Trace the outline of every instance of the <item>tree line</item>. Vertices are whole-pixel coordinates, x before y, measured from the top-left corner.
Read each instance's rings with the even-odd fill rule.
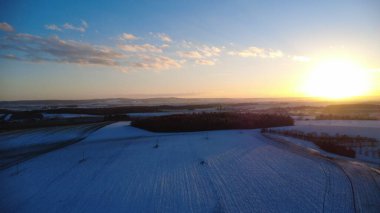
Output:
[[[323,114],[316,116],[316,119],[319,120],[377,120],[376,118],[368,116],[369,115],[346,115],[328,114]]]
[[[156,132],[177,132],[200,131],[216,130],[237,129],[247,129],[264,128],[286,126],[294,125],[294,121],[289,115],[273,114],[240,113],[236,112],[202,112],[204,113],[183,114],[155,117],[143,118],[132,121],[131,125],[140,128]]]
[[[286,130],[270,129],[264,128],[260,131],[263,133],[273,133],[296,138],[313,142],[315,144],[323,150],[333,153],[349,157],[355,158],[356,154],[354,148],[352,147],[375,146],[377,140],[373,138],[366,137],[360,136],[350,136],[337,134],[335,135],[330,135],[326,133],[316,134],[318,133],[312,132],[305,133],[297,130]]]

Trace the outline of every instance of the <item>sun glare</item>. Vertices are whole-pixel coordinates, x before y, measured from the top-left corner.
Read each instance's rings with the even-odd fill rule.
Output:
[[[330,61],[326,61],[319,64],[310,72],[305,82],[304,90],[307,95],[315,97],[333,99],[338,99],[349,98],[357,96],[365,95],[369,92],[370,86],[370,78],[367,71],[359,65],[354,63],[350,61],[338,60],[332,60]]]

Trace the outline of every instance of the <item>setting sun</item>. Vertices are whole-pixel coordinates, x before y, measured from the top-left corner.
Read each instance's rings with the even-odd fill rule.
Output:
[[[323,98],[336,99],[348,98],[357,96],[364,95],[369,92],[370,86],[370,78],[367,71],[356,63],[350,61],[340,60],[329,60],[331,61],[326,61],[319,64],[313,69],[307,77],[304,88],[305,93],[310,96]]]

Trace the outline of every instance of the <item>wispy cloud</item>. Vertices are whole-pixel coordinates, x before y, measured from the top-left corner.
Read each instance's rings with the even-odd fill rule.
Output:
[[[152,45],[136,45],[125,48],[128,50],[134,50],[138,52],[146,52],[141,54],[133,52],[130,54],[119,52],[120,49],[102,45],[95,45],[87,43],[70,40],[63,40],[57,36],[45,37],[29,34],[23,34],[10,34],[0,39],[0,58],[41,63],[46,62],[67,63],[85,65],[99,65],[111,67],[121,71],[146,70],[160,70],[177,69],[182,67],[181,61],[175,59],[161,54],[161,50],[157,47]]]
[[[140,57],[143,60],[132,64],[133,67],[141,69],[161,70],[173,69],[177,69],[182,67],[181,63],[178,61],[172,58],[164,56],[154,56],[144,55]]]
[[[210,66],[215,65],[215,61],[214,60],[204,59],[199,59],[195,60],[196,63],[200,65],[208,65]]]
[[[160,40],[161,38],[161,41],[169,43],[173,41],[172,40],[171,37],[164,33],[158,33],[157,36]]]
[[[54,24],[50,24],[52,25],[45,25],[45,29],[51,30],[54,31],[62,31],[62,29],[58,26]]]
[[[132,34],[127,33],[123,33],[120,37],[121,40],[134,40],[138,39],[138,37]]]
[[[178,55],[183,58],[195,59],[199,59],[204,57],[200,52],[196,51],[180,51],[179,50]]]
[[[88,24],[85,20],[81,20],[81,24],[77,26],[74,25],[70,23],[66,23],[60,26],[59,26],[55,24],[49,24],[45,25],[45,29],[55,31],[59,31],[70,30],[75,31],[82,32],[82,33],[86,31],[89,25]]]
[[[127,52],[148,52],[161,53],[163,48],[155,46],[150,44],[146,44],[138,45],[130,44],[132,45],[119,45],[119,48]]]
[[[0,30],[7,32],[11,32],[14,31],[14,28],[9,24],[5,22],[1,22],[3,23],[0,23]]]
[[[308,57],[299,55],[289,55],[285,54],[280,50],[251,46],[241,50],[236,50],[228,51],[227,47],[201,44],[197,44],[187,41],[180,42],[172,41],[170,37],[165,34],[149,34],[155,36],[161,35],[160,39],[165,42],[139,44],[137,40],[141,37],[128,33],[123,33],[118,37],[122,40],[129,40],[130,44],[121,44],[113,46],[101,45],[96,45],[84,42],[62,39],[57,36],[46,37],[29,34],[15,33],[9,33],[0,38],[0,57],[6,59],[37,62],[45,62],[68,63],[86,65],[100,65],[115,68],[121,71],[146,70],[164,70],[181,68],[185,64],[193,64],[211,66],[216,64],[224,53],[235,56],[243,57],[266,58],[278,58],[285,57],[295,61],[300,61],[305,62],[311,60]],[[58,26],[54,24],[49,25],[45,25],[45,29],[57,31],[73,30],[83,32],[88,28],[88,23],[82,20],[80,26],[76,26],[66,23],[62,26]],[[1,30],[9,31],[13,31],[12,27],[6,23],[0,23]]]
[[[84,20],[81,20],[81,23],[83,27],[87,29],[89,27],[88,23]]]
[[[72,30],[81,32],[85,32],[86,30],[87,29],[83,26],[75,26],[69,23],[65,23],[62,27],[67,30]]]
[[[249,57],[268,58],[280,58],[284,56],[283,52],[280,50],[276,50],[265,48],[261,48],[253,46],[251,46],[246,49],[238,51],[230,51],[228,54],[230,55],[244,57]]]
[[[63,40],[56,36],[46,38],[29,34],[16,34],[8,36],[1,40],[0,46],[2,50],[6,50],[19,53],[13,59],[36,62],[45,62],[43,61],[82,64],[90,64],[112,66],[120,65],[117,60],[125,57],[124,55],[115,51],[108,47],[91,45],[86,43],[78,42],[70,40]],[[9,54],[5,54],[1,57],[10,59]]]
[[[220,54],[222,50],[219,48],[214,46],[210,46],[204,45],[198,49],[200,50],[198,51],[202,52],[203,55],[207,57],[219,56],[219,54]]]
[[[222,51],[221,48],[220,48],[213,46],[201,45],[203,46],[197,46],[193,45],[190,41],[185,43],[185,48],[191,48],[196,50],[184,51],[176,51],[179,56],[179,57],[189,59],[196,63],[196,64],[203,65],[215,65],[216,58],[219,56]]]
[[[20,60],[20,58],[12,54],[3,54],[5,55],[0,55],[1,58],[10,59],[16,60]]]

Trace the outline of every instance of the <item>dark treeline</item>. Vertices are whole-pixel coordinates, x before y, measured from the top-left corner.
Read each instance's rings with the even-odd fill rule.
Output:
[[[315,119],[320,120],[376,120],[378,119],[365,115],[346,115],[328,114],[322,114],[315,117],[317,118]]]
[[[325,107],[325,110],[334,110],[338,111],[347,110],[359,110],[357,109],[364,110],[380,110],[380,105],[376,104],[337,104],[335,105],[329,105]]]
[[[65,114],[63,113],[72,114],[82,114],[105,115],[114,114],[131,113],[154,112],[161,112],[173,110],[191,110],[209,108],[215,108],[220,107],[220,104],[201,104],[197,105],[169,105],[147,106],[128,106],[116,107],[82,108],[68,108],[46,109],[26,111],[17,111],[2,109],[0,109],[0,112],[5,113],[15,113],[19,112],[30,113],[44,113]]]
[[[261,130],[263,133],[267,132],[272,133],[279,134],[305,140],[311,141],[322,149],[329,152],[334,153],[345,156],[355,158],[355,152],[351,147],[357,147],[374,146],[377,141],[373,138],[371,138],[360,136],[356,136],[354,137],[345,135],[341,135],[337,134],[333,136],[329,135],[325,133],[318,134],[314,132],[309,133],[305,133],[301,131],[295,130],[281,130],[267,129],[265,128]]]
[[[91,123],[105,122],[112,121],[128,121],[131,119],[128,115],[122,114],[110,114],[102,116],[86,117],[61,118],[43,119],[43,115],[41,113],[31,112],[19,112],[12,114],[11,118],[9,122],[4,121],[0,121],[0,131],[5,131],[25,129],[35,128],[50,127],[61,126],[82,124]]]
[[[83,117],[79,118],[69,118],[63,119],[41,120],[28,120],[21,122],[0,122],[0,132],[3,131],[19,130],[23,129],[40,128],[49,127],[64,126],[81,124],[96,123],[107,121],[112,121],[111,119],[109,120],[105,119],[102,117]]]
[[[133,121],[131,125],[137,127],[156,132],[176,132],[199,131],[215,130],[238,129],[247,129],[264,128],[284,126],[289,126],[294,124],[293,120],[290,116],[277,114],[265,114],[243,113],[221,112],[213,112],[211,113],[199,113],[175,115],[145,118]]]
[[[19,112],[15,112],[10,116],[10,120],[14,120],[23,119],[32,120],[43,119],[43,115],[42,113],[27,111],[21,111]]]

